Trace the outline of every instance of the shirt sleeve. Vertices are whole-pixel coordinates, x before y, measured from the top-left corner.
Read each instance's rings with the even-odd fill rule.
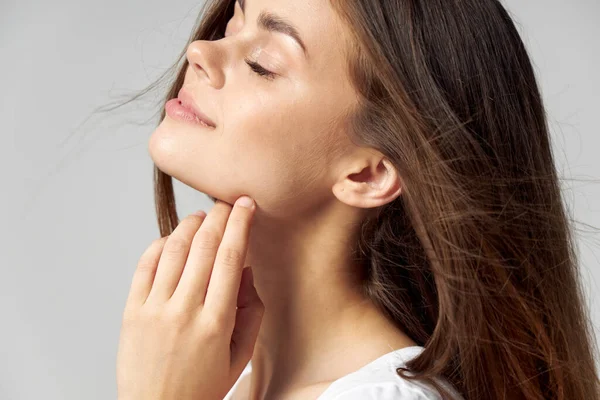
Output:
[[[395,382],[380,382],[364,384],[345,390],[330,400],[443,400],[438,392],[419,387],[413,385]]]

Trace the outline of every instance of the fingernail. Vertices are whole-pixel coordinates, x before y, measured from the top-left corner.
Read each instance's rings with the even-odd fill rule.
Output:
[[[207,213],[202,210],[198,210],[193,213],[193,215],[204,217],[206,217]]]
[[[236,202],[237,205],[248,208],[251,208],[253,204],[253,200],[247,196],[241,196]]]

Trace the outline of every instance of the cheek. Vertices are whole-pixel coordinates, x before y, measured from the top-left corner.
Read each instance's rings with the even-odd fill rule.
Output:
[[[226,126],[226,130],[223,134],[223,146],[228,149],[226,159],[235,160],[236,164],[232,165],[232,171],[240,182],[251,186],[257,195],[262,197],[263,208],[268,204],[273,211],[278,210],[282,213],[289,212],[291,207],[297,210],[310,204],[310,200],[327,191],[326,183],[327,165],[328,160],[322,135],[328,132],[321,132],[316,119],[307,117],[308,112],[294,104],[273,101],[274,105],[261,109],[253,108],[251,113],[235,115],[235,120]]]
[[[331,136],[330,125],[320,122],[325,117],[307,103],[294,103],[289,101],[289,93],[286,97],[272,94],[268,96],[255,93],[250,100],[247,96],[232,96],[224,101],[221,124],[216,131],[207,131],[168,120],[163,121],[150,138],[149,151],[152,159],[161,170],[187,185],[203,193],[232,203],[242,194],[248,194],[256,199],[264,210],[281,217],[289,217],[291,212],[301,214],[325,196],[331,195],[327,179],[331,154],[327,137]]]

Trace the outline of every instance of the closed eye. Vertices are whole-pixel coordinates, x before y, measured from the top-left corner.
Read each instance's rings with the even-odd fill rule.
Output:
[[[266,69],[259,64],[253,61],[248,58],[243,59],[249,67],[257,74],[264,77],[268,80],[272,80],[275,78],[276,74]]]

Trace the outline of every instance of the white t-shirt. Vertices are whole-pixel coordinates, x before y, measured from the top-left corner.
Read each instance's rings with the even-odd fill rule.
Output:
[[[403,366],[405,362],[419,354],[425,348],[421,346],[411,346],[395,350],[380,357],[357,370],[336,380],[319,396],[317,400],[441,400],[442,398],[438,391],[433,387],[421,382],[409,381],[399,376],[396,372],[396,368]],[[252,371],[251,362],[250,361],[234,385],[223,400],[230,400],[241,379]],[[461,398],[448,382],[441,377],[436,381],[446,388],[459,399]]]

